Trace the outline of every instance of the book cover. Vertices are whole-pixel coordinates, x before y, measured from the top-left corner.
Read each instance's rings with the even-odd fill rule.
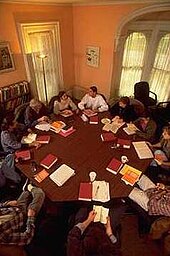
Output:
[[[121,174],[124,176],[121,179],[127,184],[131,185],[132,186],[138,181],[142,173],[142,172],[135,168],[126,164],[125,164],[121,170],[120,173]]]
[[[91,117],[97,115],[97,113],[90,109],[85,109],[83,112],[86,116]]]
[[[118,138],[117,143],[117,147],[122,146],[124,148],[130,148],[131,144],[131,140],[126,139]]]
[[[96,114],[95,116],[91,116],[89,119],[89,123],[92,124],[98,124],[98,116]]]
[[[117,139],[113,133],[111,132],[105,132],[107,133],[102,133],[101,136],[102,141],[108,141],[106,142],[111,141],[115,141]]]
[[[49,143],[50,139],[50,135],[39,135],[36,140],[38,142],[42,144],[46,144]]]
[[[50,176],[50,179],[54,182],[59,186],[61,186],[70,178],[75,175],[75,171],[70,167],[65,164],[62,164],[59,168],[54,171]]]
[[[41,182],[47,177],[49,176],[49,173],[44,169],[38,173],[34,175],[34,179],[38,182],[40,183]]]
[[[40,163],[40,165],[46,168],[46,169],[50,169],[52,166],[58,159],[55,155],[51,154],[48,154]]]
[[[79,189],[79,193],[78,200],[80,200],[91,201],[92,199],[92,183],[86,182],[88,183],[82,183],[81,181]]]
[[[64,137],[66,137],[70,135],[76,131],[76,129],[73,129],[63,132],[63,130],[60,131],[59,134]]]
[[[30,160],[31,158],[30,150],[23,150],[21,151],[16,151],[15,154],[16,158],[19,158],[17,159],[21,158],[23,160]]]
[[[56,121],[52,123],[50,129],[51,130],[57,133],[59,133],[64,126],[65,126],[65,123],[61,121]]]
[[[94,204],[93,209],[96,213],[96,215],[94,219],[94,222],[100,222],[104,224],[108,223],[107,222],[107,218],[109,214],[109,209],[102,206],[96,205],[95,206]]]
[[[107,170],[114,174],[117,174],[123,165],[121,161],[117,160],[116,158],[112,158],[112,159],[106,169]]]
[[[62,111],[61,111],[60,115],[62,115],[64,117],[68,117],[73,115],[73,112],[70,110],[64,110]]]

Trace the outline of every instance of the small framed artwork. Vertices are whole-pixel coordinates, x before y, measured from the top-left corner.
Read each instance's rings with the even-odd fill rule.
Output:
[[[0,42],[0,73],[7,72],[9,72],[15,70],[14,63],[10,48],[9,42]]]
[[[86,51],[86,61],[87,65],[94,67],[99,67],[100,55],[100,47],[87,46]]]

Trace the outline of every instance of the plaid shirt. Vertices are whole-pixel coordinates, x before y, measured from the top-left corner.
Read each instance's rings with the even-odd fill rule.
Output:
[[[4,204],[0,204],[0,215],[1,217],[7,215],[12,215],[12,218],[10,218],[6,221],[1,223],[0,226],[0,244],[13,244],[22,245],[29,244],[32,238],[33,238],[35,226],[34,227],[34,222],[35,218],[33,217],[29,217],[28,216],[27,221],[25,226],[24,216],[21,210],[17,207],[4,206],[6,205]],[[23,230],[23,229],[26,225],[25,230]]]
[[[145,191],[149,199],[148,206],[148,211],[149,215],[159,215],[170,216],[170,187],[169,189],[168,187],[163,190],[162,189],[152,188]]]

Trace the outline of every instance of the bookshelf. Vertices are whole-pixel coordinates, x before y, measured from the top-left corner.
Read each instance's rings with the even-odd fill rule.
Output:
[[[0,105],[1,111],[3,114],[4,115],[9,114],[14,112],[15,108],[24,103],[28,102],[30,99],[30,92],[29,83],[26,81],[21,81],[7,86],[0,88]]]

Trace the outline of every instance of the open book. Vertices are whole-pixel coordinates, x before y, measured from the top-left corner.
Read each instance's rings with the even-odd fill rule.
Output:
[[[23,136],[21,142],[23,144],[29,144],[36,140],[37,134],[33,133],[29,133],[27,136]]]
[[[132,142],[133,145],[139,158],[142,159],[146,159],[153,158],[153,154],[151,150],[145,141],[141,141],[137,142]]]
[[[83,112],[85,115],[89,117],[97,115],[97,113],[90,109],[85,109]]]
[[[93,209],[96,213],[96,215],[94,221],[95,222],[100,222],[104,224],[108,223],[107,222],[107,218],[109,213],[109,209],[102,206],[95,205],[94,204]]]

